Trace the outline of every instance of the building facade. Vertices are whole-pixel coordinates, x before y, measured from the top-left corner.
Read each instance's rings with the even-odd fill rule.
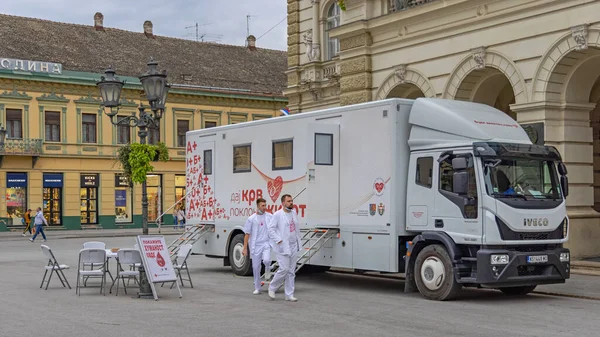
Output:
[[[600,29],[600,20],[596,14],[600,9],[600,2],[589,0],[568,1],[556,0],[344,0],[345,11],[334,0],[288,0],[288,87],[285,91],[292,113],[395,97],[407,98],[434,97],[473,101],[493,106],[507,113],[528,130],[536,143],[557,146],[569,170],[570,192],[567,202],[570,221],[570,240],[568,244],[574,257],[600,256],[600,152]]]
[[[159,69],[167,70],[170,89],[165,110],[158,127],[149,128],[147,142],[154,144],[161,142],[167,146],[170,158],[168,162],[153,162],[154,170],[147,178],[150,226],[156,225],[157,220],[163,223],[173,223],[172,211],[160,216],[186,194],[185,159],[186,131],[279,116],[287,101],[281,91],[285,86],[286,52],[258,49],[251,40],[248,47],[227,46],[156,36],[152,34],[152,23],[145,22],[143,34],[102,27],[102,14],[96,13],[93,26],[73,25],[28,18],[0,15],[0,90],[0,125],[6,129],[6,140],[0,146],[0,200],[0,230],[23,230],[22,219],[26,209],[42,207],[52,229],[128,228],[141,226],[141,185],[130,183],[122,174],[122,169],[116,158],[116,152],[122,145],[140,141],[136,128],[114,125],[104,111],[96,83],[110,64],[126,84],[122,93],[121,106],[115,120],[136,113],[140,104],[148,105],[138,77],[144,72],[151,56],[159,62]]]

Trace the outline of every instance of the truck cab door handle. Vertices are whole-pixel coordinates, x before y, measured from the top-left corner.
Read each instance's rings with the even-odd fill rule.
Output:
[[[443,228],[444,226],[443,220],[439,219],[436,219],[435,222],[435,228]]]

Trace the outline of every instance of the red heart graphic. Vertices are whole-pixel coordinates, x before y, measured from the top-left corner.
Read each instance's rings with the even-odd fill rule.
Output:
[[[156,257],[157,263],[160,267],[164,267],[165,265],[165,261],[163,257],[161,255],[159,251],[157,254],[157,259]]]
[[[375,187],[378,193],[382,193],[380,192],[382,191],[384,187],[384,183],[375,183]]]
[[[269,181],[267,184],[268,192],[273,202],[276,202],[282,190],[283,184],[283,180],[281,176],[279,176],[273,180]]]

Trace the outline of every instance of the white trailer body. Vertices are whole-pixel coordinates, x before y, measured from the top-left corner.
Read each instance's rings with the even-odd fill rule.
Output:
[[[407,291],[415,284],[427,298],[445,299],[452,297],[458,284],[497,287],[519,286],[511,291],[523,291],[536,284],[564,282],[568,275],[568,252],[561,245],[567,240],[566,207],[557,172],[559,166],[566,185],[566,172],[557,151],[547,147],[533,145],[522,127],[504,113],[486,105],[440,99],[420,98],[416,100],[391,99],[245,123],[187,132],[187,171],[188,189],[202,182],[202,186],[186,198],[187,225],[210,224],[215,228],[195,244],[193,252],[211,257],[219,257],[237,273],[244,276],[251,273],[250,262],[241,255],[244,222],[256,209],[255,199],[262,197],[267,200],[267,210],[273,213],[282,207],[279,198],[284,194],[292,194],[302,229],[336,228],[340,235],[326,244],[308,261],[310,265],[385,272],[407,272]],[[496,156],[507,151],[515,155],[516,160],[533,160],[549,173],[538,179],[555,189],[553,198],[538,198],[531,194],[506,198],[498,193],[495,171],[502,170],[516,180],[522,170],[509,155],[504,162]],[[541,251],[539,264],[524,267],[533,275],[521,275],[522,250],[536,251],[540,244],[549,245]],[[451,262],[443,263],[419,253],[434,244],[443,246]],[[556,250],[545,252],[550,245]],[[433,285],[436,279],[444,284]]]

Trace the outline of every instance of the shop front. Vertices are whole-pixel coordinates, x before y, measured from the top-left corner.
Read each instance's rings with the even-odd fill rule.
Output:
[[[43,173],[43,209],[44,215],[50,226],[62,226],[62,216],[63,174],[61,173]]]
[[[99,174],[82,174],[80,180],[80,216],[82,225],[89,225],[98,224],[98,200]]]
[[[115,174],[115,222],[118,224],[133,224],[133,188],[132,184],[127,177],[121,174]]]
[[[158,174],[147,175],[147,186],[148,208],[148,223],[156,223],[157,218],[162,212],[162,175]]]
[[[27,194],[28,186],[28,180],[27,173],[7,173],[6,192],[5,198],[7,209],[7,213],[6,217],[8,217],[7,226],[23,226],[22,219],[28,207],[27,205],[28,193]]]

